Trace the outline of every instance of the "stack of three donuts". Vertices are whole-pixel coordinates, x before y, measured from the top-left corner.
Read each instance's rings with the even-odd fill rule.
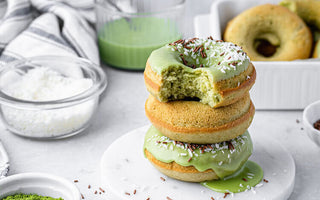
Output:
[[[145,105],[145,112],[152,124],[145,137],[144,150],[145,156],[159,171],[168,176],[182,181],[197,182],[218,179],[231,175],[241,168],[251,155],[252,151],[252,141],[247,130],[251,123],[254,115],[255,109],[249,95],[249,91],[254,83],[256,75],[254,67],[247,56],[241,60],[236,60],[243,63],[243,68],[237,66],[231,69],[235,71],[232,76],[213,79],[207,72],[213,72],[218,62],[223,63],[224,61],[233,62],[229,57],[240,59],[238,55],[244,55],[242,49],[232,44],[214,40],[210,37],[206,40],[190,39],[196,42],[185,46],[190,40],[177,41],[153,52],[149,58],[144,75],[147,88],[150,93]],[[193,50],[202,45],[206,48],[199,53],[202,58],[205,52],[207,57],[202,60],[204,64],[209,56],[219,61],[215,62],[211,60],[207,66],[190,68],[184,60],[189,58],[181,58],[181,50],[187,56],[186,49],[190,52],[197,52]],[[202,91],[192,84],[202,84],[210,84],[215,95],[209,96],[210,90]],[[159,56],[172,58],[176,56],[175,60],[157,62]],[[222,44],[224,48],[214,55],[219,56],[220,60],[210,54],[216,51]],[[183,44],[185,48],[179,49],[179,44]],[[227,55],[220,59],[224,51]],[[189,85],[184,85],[185,81],[186,78]],[[210,78],[202,78],[207,74]],[[193,56],[195,60],[198,58]],[[168,92],[168,84],[170,87]]]

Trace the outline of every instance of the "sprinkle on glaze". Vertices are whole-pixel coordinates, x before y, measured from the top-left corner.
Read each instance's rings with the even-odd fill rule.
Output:
[[[227,71],[237,70],[238,66],[242,65],[245,60],[251,61],[250,60],[246,53],[242,49],[242,48],[232,43],[228,42],[224,42],[221,40],[216,40],[211,37],[206,38],[208,39],[193,38],[188,40],[179,40],[174,42],[167,45],[167,48],[169,48],[173,51],[181,53],[179,58],[182,63],[187,66],[194,69],[199,68],[204,68],[215,67],[223,73]],[[212,65],[212,63],[217,63],[216,65]]]

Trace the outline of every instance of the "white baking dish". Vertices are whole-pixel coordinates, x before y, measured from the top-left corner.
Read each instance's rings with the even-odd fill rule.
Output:
[[[320,59],[306,59],[307,60],[273,62],[257,61],[253,62],[256,68],[257,74],[256,83],[251,91],[251,96],[256,107],[256,109],[302,109],[312,102],[320,99]],[[261,4],[270,3],[277,4],[279,0],[218,0],[213,2],[211,9],[211,13],[206,15],[200,15],[195,18],[195,35],[198,37],[207,37],[210,35],[217,39],[221,39],[224,30],[228,21],[242,12],[247,9]]]

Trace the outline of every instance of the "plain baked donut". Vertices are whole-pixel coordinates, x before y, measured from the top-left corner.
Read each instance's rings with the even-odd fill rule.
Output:
[[[186,98],[195,98],[199,99],[201,103],[206,104],[215,108],[228,105],[237,101],[247,94],[255,82],[256,76],[255,69],[246,53],[238,46],[231,43],[215,40],[210,37],[207,39],[201,39],[195,38],[187,40],[180,40],[153,51],[148,59],[144,73],[144,77],[147,90],[161,102],[166,102],[174,100],[183,100]]]
[[[146,102],[145,107],[146,116],[147,116],[152,124],[164,135],[174,140],[185,142],[201,144],[213,143],[225,141],[235,138],[245,132],[251,123],[254,115],[255,110],[248,93],[242,99],[231,105],[219,108],[212,108],[209,106],[196,101],[174,101],[166,103],[160,102],[154,97],[150,95]]]
[[[312,28],[314,36],[315,43],[312,57],[315,58],[319,58],[320,56],[320,42],[318,34],[319,34],[320,28],[320,1],[312,0],[284,0],[279,3],[279,5],[286,7],[290,10],[295,13],[304,20],[307,25]]]
[[[301,18],[286,8],[278,5],[265,4],[263,5],[257,6],[247,10],[237,16],[228,23],[224,33],[224,40],[227,41],[232,42],[243,47],[244,50],[253,61],[287,61],[299,59],[304,59],[309,57],[312,49],[312,35],[309,29]],[[263,52],[258,52],[261,42],[267,42],[271,44],[266,46],[275,47],[274,51],[267,55]]]
[[[320,58],[320,40],[318,40],[315,45],[313,54],[313,58]]]
[[[279,3],[279,5],[286,7],[293,12],[303,19],[307,25],[317,29],[320,30],[320,1],[314,0],[284,0]]]

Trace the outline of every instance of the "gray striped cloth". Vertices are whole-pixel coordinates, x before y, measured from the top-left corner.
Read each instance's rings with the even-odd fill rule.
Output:
[[[99,65],[99,56],[96,41],[96,37],[93,25],[95,20],[94,13],[94,0],[0,0],[0,65],[4,65],[9,62],[26,57],[53,55],[80,57],[86,58]]]

